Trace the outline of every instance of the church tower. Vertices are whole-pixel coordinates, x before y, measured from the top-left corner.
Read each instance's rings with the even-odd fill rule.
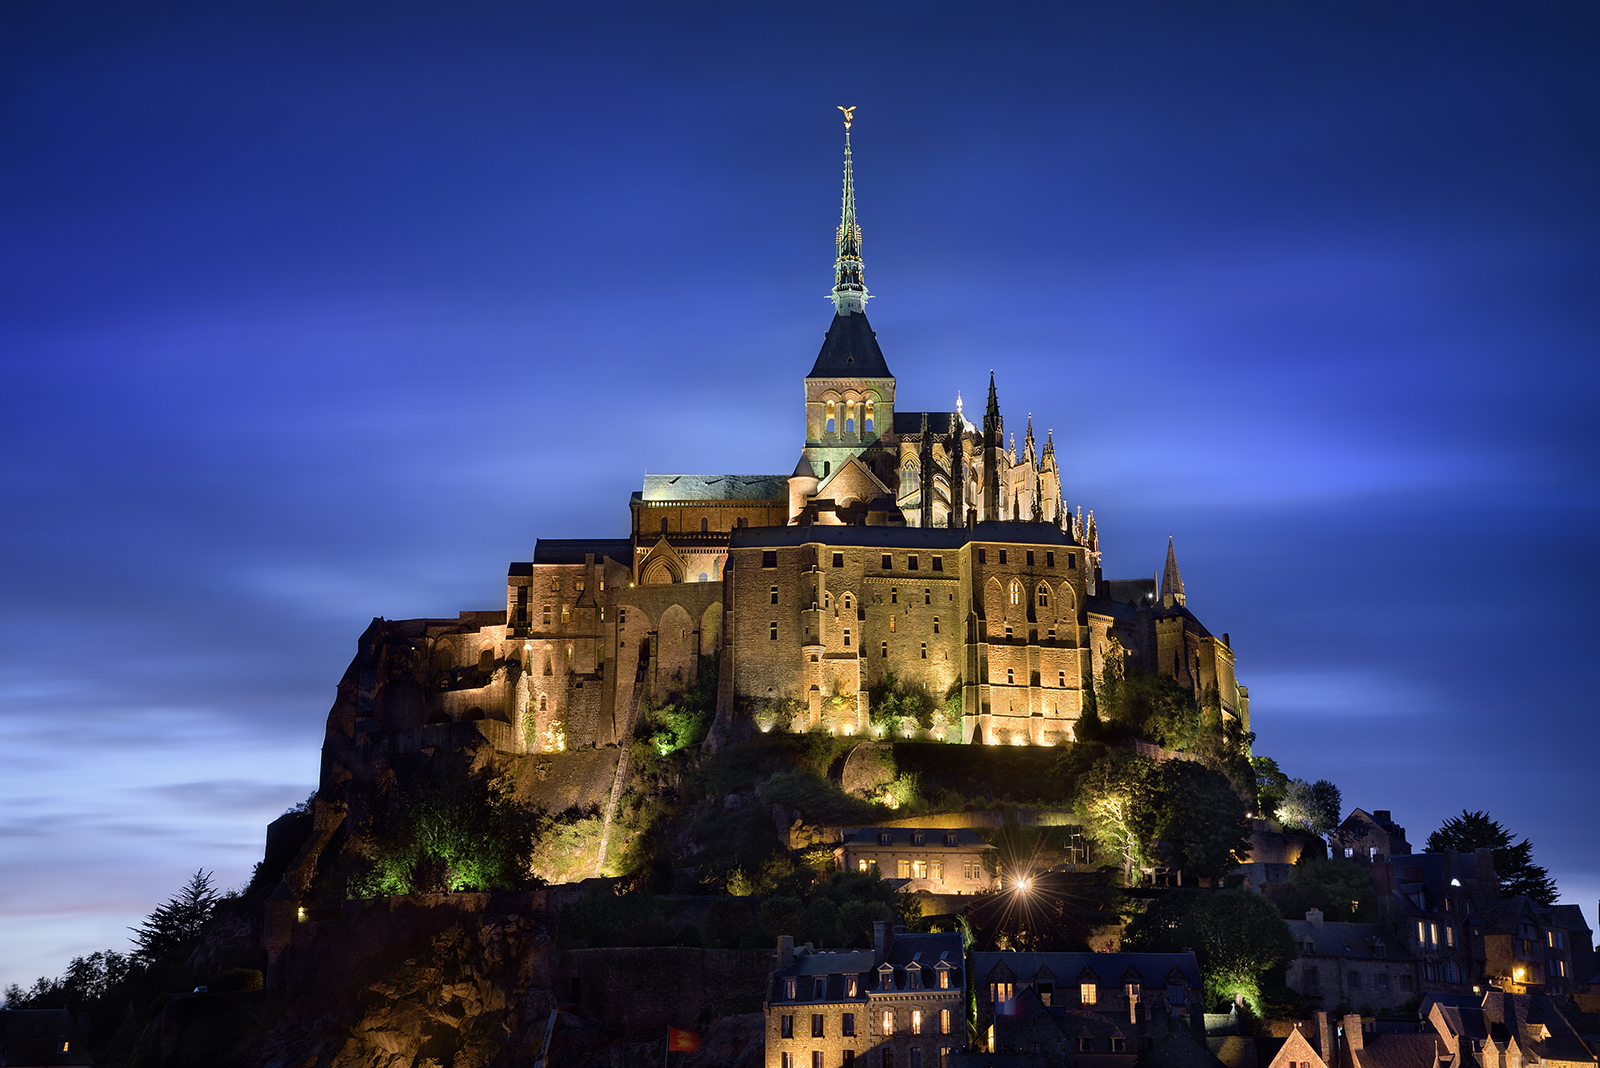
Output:
[[[836,233],[836,255],[832,298],[836,312],[818,356],[804,383],[806,434],[801,467],[808,467],[819,485],[811,491],[830,497],[828,483],[851,467],[850,479],[861,485],[840,489],[843,495],[860,499],[868,491],[893,497],[888,486],[894,478],[894,457],[879,443],[881,437],[893,435],[895,383],[864,310],[869,298],[861,255],[862,231],[857,219],[850,134],[854,107],[839,109],[845,113],[845,148],[841,218]],[[840,521],[852,521],[841,513]]]

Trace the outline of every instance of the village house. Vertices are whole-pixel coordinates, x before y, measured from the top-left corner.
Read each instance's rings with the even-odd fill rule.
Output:
[[[1286,966],[1286,984],[1315,1008],[1334,1009],[1343,1006],[1358,1007],[1365,1011],[1393,1011],[1418,997],[1417,961],[1383,924],[1326,922],[1320,910],[1310,909],[1303,921],[1289,921],[1288,925],[1297,945],[1297,957]]]
[[[886,878],[905,880],[904,889],[911,892],[924,891],[935,894],[972,894],[995,888],[997,880],[985,870],[983,855],[991,847],[970,829],[885,827],[864,827],[850,834],[833,852],[840,871],[875,872]]]

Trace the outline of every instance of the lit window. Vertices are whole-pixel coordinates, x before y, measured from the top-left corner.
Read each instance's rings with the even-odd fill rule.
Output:
[[[991,983],[991,1000],[995,1005],[1010,1001],[1013,996],[1013,983]]]
[[[896,617],[891,614],[890,623],[890,627],[891,633],[895,632],[896,628]]]
[[[1021,596],[1021,589],[1020,584],[1013,582],[1010,586],[1010,605],[1019,605]]]
[[[949,989],[950,977],[948,968],[939,970],[939,989]],[[945,1021],[942,1027],[942,1033],[948,1033],[948,1014],[949,1010],[943,1010],[945,1017]]]
[[[1439,943],[1439,935],[1437,922],[1430,924],[1430,944],[1436,947]]]
[[[887,641],[881,641],[881,657],[887,657],[888,653],[888,645]]]
[[[886,1009],[882,1011],[881,1020],[881,1033],[884,1035],[893,1035],[895,1031],[895,1014],[893,1009]]]
[[[1419,945],[1426,945],[1425,930],[1425,926],[1424,922],[1420,920],[1416,922],[1416,928],[1417,938]]]
[[[1445,930],[1446,942],[1447,946],[1451,947],[1455,947],[1454,927],[1446,924]]]
[[[922,1032],[922,1010],[914,1008],[911,1012],[911,1033],[919,1036]],[[913,981],[912,988],[916,988],[915,980]]]
[[[1093,1005],[1097,1004],[1097,986],[1093,983],[1080,983],[1080,1000],[1082,1005]]]
[[[902,878],[910,878],[910,863],[909,859],[899,859],[897,862],[897,877]]]
[[[835,402],[827,401],[825,411],[825,432],[831,434],[835,431]]]
[[[925,879],[928,877],[928,862],[924,859],[917,859],[912,862],[912,878]]]
[[[570,606],[562,605],[560,615],[562,624],[566,624],[570,622]]]
[[[846,997],[854,998],[858,996],[859,980],[857,976],[853,975],[846,977]],[[854,1035],[853,1024],[853,1014],[845,1014],[849,1029],[845,1033],[850,1035]]]

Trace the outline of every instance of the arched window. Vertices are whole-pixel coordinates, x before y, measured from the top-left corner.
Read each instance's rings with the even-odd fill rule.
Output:
[[[829,400],[826,404],[825,432],[831,434],[835,432],[835,420],[836,416],[835,407],[835,402]]]
[[[864,432],[869,433],[874,432],[875,422],[875,403],[870,400],[866,402],[863,426]]]
[[[665,516],[660,519],[660,532],[663,536],[668,533],[668,520]]]
[[[852,594],[846,593],[843,598],[844,604],[844,608],[848,610],[852,607]]]
[[[1020,604],[1021,592],[1021,588],[1019,583],[1013,581],[1010,586],[1010,604],[1014,606]]]
[[[853,402],[846,402],[843,407],[844,423],[844,430],[846,434],[854,434],[856,426],[856,415],[857,405]]]
[[[703,516],[700,520],[700,532],[703,534],[708,533],[708,518]]]
[[[1041,584],[1037,591],[1037,600],[1036,602],[1038,607],[1049,607],[1049,591],[1047,586]]]

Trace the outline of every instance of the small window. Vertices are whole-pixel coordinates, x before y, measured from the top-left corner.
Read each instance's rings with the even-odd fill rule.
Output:
[[[1046,568],[1055,568],[1055,557],[1053,551],[1046,551]]]
[[[776,621],[769,622],[769,640],[776,641],[778,637],[778,625]],[[846,643],[848,645],[848,639]]]
[[[785,1038],[793,1038],[793,1016],[790,1014],[785,1014],[780,1016],[780,1037]],[[792,1000],[792,992],[788,995]]]
[[[841,1030],[843,1037],[855,1037],[855,1014],[851,1012],[842,1013]],[[850,977],[847,983],[847,997],[857,997],[854,977]]]
[[[1068,569],[1076,569],[1077,566],[1075,554],[1067,554],[1067,565]]]
[[[1080,1036],[1078,1040],[1078,1048],[1080,1052],[1092,1052],[1092,1038],[1085,1036]]]
[[[885,570],[892,570],[892,555],[886,553],[881,555],[881,567]]]
[[[777,565],[777,552],[774,550],[763,551],[762,558],[762,568],[775,568]]]
[[[552,607],[549,605],[543,605],[543,623],[548,626],[552,621]]]
[[[983,547],[979,547],[977,551],[979,564],[986,564],[986,549]]]
[[[1056,640],[1056,632],[1055,628],[1050,628],[1047,633],[1048,640],[1052,641]]]
[[[1026,550],[1026,565],[1032,567],[1035,562],[1034,557],[1034,550]]]
[[[942,556],[934,555],[932,558],[932,570],[935,572],[943,572],[942,560]]]
[[[843,633],[843,645],[847,648],[851,646],[851,632],[849,629],[845,629]]]
[[[909,555],[907,561],[907,570],[912,571],[918,570],[919,566],[919,557],[915,555]]]
[[[1007,671],[1007,684],[1014,684],[1015,681],[1014,676],[1014,669],[1008,668]]]
[[[1389,991],[1389,975],[1386,973],[1377,973],[1375,981],[1375,986],[1378,991]]]
[[[920,644],[920,659],[927,660],[927,645],[925,641]]]
[[[1361,973],[1352,971],[1348,973],[1347,980],[1347,989],[1361,989]]]
[[[1005,637],[1008,641],[1012,639],[1013,635],[1013,628],[1007,626],[1004,631]]]
[[[925,605],[931,605],[931,590],[928,588],[924,588],[923,591]]]
[[[770,586],[770,603],[774,605],[779,604],[778,595],[778,587],[775,585]]]
[[[891,593],[890,604],[898,604],[898,587],[891,587]]]
[[[704,534],[708,533],[708,518],[702,517],[700,520],[700,532]]]
[[[837,568],[842,568],[844,565],[844,554],[841,552],[834,552],[832,555],[832,567]]]
[[[1126,1050],[1126,1038],[1118,1036],[1114,1036],[1111,1040],[1111,1044],[1113,1052],[1122,1052]]]
[[[958,836],[956,832],[950,831],[945,833],[944,838],[944,844],[948,847],[954,847],[958,841]]]
[[[1066,687],[1064,670],[1058,671],[1058,686],[1062,688]]]
[[[881,641],[881,656],[886,658],[888,654],[888,641]]]
[[[561,623],[566,624],[570,622],[570,607],[565,605],[561,606]]]
[[[1007,562],[1008,551],[1005,549],[999,549],[999,563],[1004,566]]]
[[[932,627],[932,631],[935,635],[940,633],[940,624],[939,617],[934,617]]]
[[[813,1000],[825,1000],[827,980],[826,977],[818,977],[814,980],[813,989]],[[820,1032],[814,1032],[814,1034],[820,1034]]]
[[[811,1015],[811,1037],[817,1038],[824,1037],[824,1018],[822,1014],[815,1013]]]

